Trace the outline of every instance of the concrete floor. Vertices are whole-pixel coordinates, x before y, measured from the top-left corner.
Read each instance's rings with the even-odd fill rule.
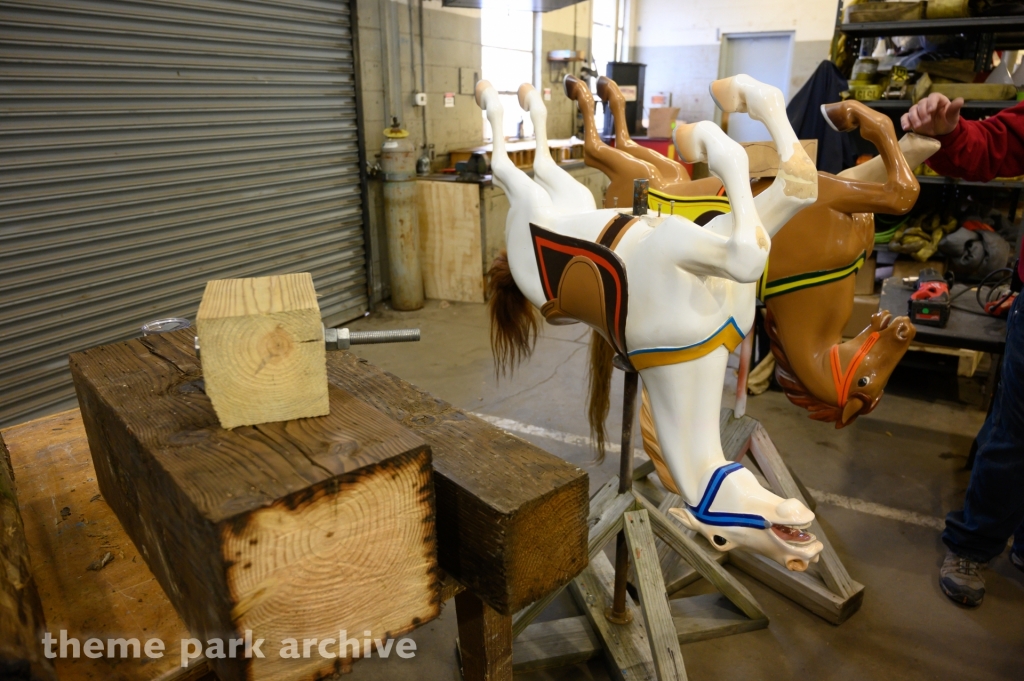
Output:
[[[845,680],[1024,679],[1020,658],[1024,645],[1024,576],[1002,555],[987,572],[987,601],[975,611],[958,608],[943,596],[937,584],[937,571],[945,551],[938,530],[820,503],[816,515],[853,578],[867,586],[862,609],[844,624],[834,627],[731,567],[772,619],[768,629],[681,646],[689,678],[693,681],[765,680],[805,678]],[[807,487],[937,518],[960,506],[969,476],[963,468],[969,446],[985,415],[980,411],[982,378],[957,379],[953,364],[924,372],[903,365],[937,361],[932,355],[906,359],[894,376],[878,409],[842,431],[811,420],[777,391],[749,398],[748,413],[764,424],[779,450]],[[490,354],[488,321],[484,305],[430,302],[423,310],[404,314],[386,309],[350,325],[354,329],[421,327],[423,340],[416,344],[358,347],[356,353],[460,408],[572,434],[587,435],[584,402],[588,331],[583,326],[545,327],[533,358],[510,379],[496,380]],[[455,680],[460,678],[454,651],[456,628],[454,607],[450,602],[441,617],[410,634],[419,647],[415,659],[370,659],[354,664],[352,678],[356,680]],[[603,659],[583,665],[518,676],[519,680],[608,679]],[[526,438],[574,464],[587,465],[593,452],[548,438]],[[592,493],[617,471],[617,457],[611,457],[600,467],[588,467]],[[621,374],[616,372],[608,432],[619,432],[617,405],[621,405]],[[574,614],[575,606],[566,594],[545,613],[543,619]],[[725,387],[724,405],[732,405],[732,389]]]

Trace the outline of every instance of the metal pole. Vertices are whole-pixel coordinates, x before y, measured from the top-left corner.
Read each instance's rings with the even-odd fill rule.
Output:
[[[619,494],[631,493],[633,469],[633,427],[638,386],[638,372],[627,370],[624,374],[624,385],[619,484]],[[615,572],[612,607],[605,611],[606,618],[613,623],[622,624],[631,621],[631,616],[626,607],[626,589],[629,566],[629,555],[624,530],[617,534],[616,549]]]
[[[752,351],[754,333],[756,328],[756,323],[741,344],[739,358],[739,365],[737,376],[736,396],[734,412],[736,418],[744,416],[747,399],[747,387]]]

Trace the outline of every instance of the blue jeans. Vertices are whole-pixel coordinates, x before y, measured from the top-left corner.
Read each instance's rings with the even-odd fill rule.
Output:
[[[977,437],[978,447],[963,510],[949,513],[942,539],[955,554],[980,562],[987,562],[1001,554],[1010,535],[1014,537],[1013,550],[1024,557],[1024,294],[1018,296],[1011,309],[1007,325],[1006,349],[1003,357],[1001,378],[990,413]]]

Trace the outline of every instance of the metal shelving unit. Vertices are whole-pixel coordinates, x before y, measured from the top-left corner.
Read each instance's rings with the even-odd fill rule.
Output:
[[[839,29],[849,37],[874,37],[889,36],[992,33],[1019,32],[1024,31],[1024,16],[1003,16],[1001,17],[979,17],[948,19],[932,19],[850,23],[840,24]]]

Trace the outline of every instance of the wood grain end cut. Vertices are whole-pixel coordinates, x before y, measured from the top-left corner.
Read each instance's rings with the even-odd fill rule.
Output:
[[[197,326],[206,391],[212,402],[222,427],[226,428],[325,415],[329,413],[323,328],[312,279],[308,272],[278,276],[212,281],[208,283],[197,316]]]
[[[248,515],[244,524],[226,523],[222,526],[223,559],[228,566],[228,585],[234,605],[230,616],[238,631],[253,630],[272,644],[266,659],[253,659],[247,678],[263,680],[328,676],[344,659],[360,657],[362,653],[340,643],[342,636],[358,640],[396,637],[437,616],[440,612],[430,457],[424,448],[360,471],[357,475],[334,479]],[[315,651],[306,659],[281,658],[273,648],[286,638],[335,640],[325,645],[326,658]]]

